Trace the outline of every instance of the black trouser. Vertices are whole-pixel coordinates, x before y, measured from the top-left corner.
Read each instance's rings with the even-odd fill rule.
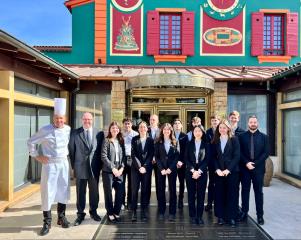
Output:
[[[189,214],[190,217],[193,217],[202,218],[202,216],[204,208],[204,201],[206,189],[207,181],[207,172],[202,173],[201,177],[200,177],[196,180],[192,178],[192,174],[190,171],[186,171],[186,182],[188,194]],[[197,198],[197,205],[195,205],[195,201]]]
[[[91,214],[96,214],[97,212],[98,205],[99,201],[99,195],[98,184],[97,179],[91,177],[87,179],[76,179],[76,186],[77,200],[76,204],[77,208],[77,216],[83,218],[85,217],[86,213],[84,212],[86,203],[86,193],[87,185],[88,183],[89,191],[89,207],[90,205],[89,212]]]
[[[241,174],[242,192],[241,190],[242,204],[242,210],[244,213],[248,213],[249,209],[249,200],[250,194],[251,182],[252,180],[254,193],[255,194],[256,212],[258,217],[262,217],[264,213],[263,210],[263,186],[264,174],[262,173],[256,173],[252,171],[248,170],[242,170]]]
[[[226,220],[235,220],[235,219],[237,215],[237,199],[239,196],[238,189],[239,173],[237,172],[233,172],[226,177],[221,177],[217,175],[216,174],[215,183],[215,203],[214,207],[215,215],[216,217],[225,219]]]
[[[179,200],[183,201],[184,196],[185,182],[185,167],[186,169],[185,165],[182,165],[182,167],[177,169],[177,173],[179,181]]]
[[[159,169],[158,169],[157,173],[158,181],[158,206],[159,214],[164,214],[166,209],[166,198],[165,194],[166,186],[166,175],[162,175]],[[168,180],[169,196],[169,214],[174,215],[176,214],[176,181],[177,175],[176,171],[175,171],[168,175],[167,176]]]
[[[105,206],[107,213],[107,215],[111,215],[116,214],[114,215],[119,215],[121,208],[123,199],[124,189],[123,176],[117,177],[113,176],[113,174],[108,172],[103,171],[102,174],[103,187],[104,191]],[[113,204],[112,191],[114,187],[115,193],[115,200]]]
[[[208,190],[208,194],[207,205],[212,205],[214,201],[215,189],[215,169],[213,168],[208,168],[209,176]]]
[[[123,198],[123,202],[124,206],[126,201],[128,206],[131,205],[132,192],[131,175],[131,166],[130,166],[127,164],[126,163],[124,170],[123,176],[124,178],[125,190]],[[127,158],[132,158],[129,156],[127,156]],[[126,184],[126,178],[127,180],[127,187]]]
[[[148,197],[149,187],[149,177],[150,173],[148,170],[145,174],[141,174],[136,168],[132,167],[131,169],[132,185],[132,210],[136,210],[137,209],[138,197],[138,193],[141,183],[141,209],[145,209],[146,208],[149,201]]]

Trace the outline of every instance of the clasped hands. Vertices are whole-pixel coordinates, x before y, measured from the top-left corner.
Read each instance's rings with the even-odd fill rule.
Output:
[[[47,164],[49,160],[50,159],[46,156],[36,156],[35,159],[43,164]]]
[[[123,174],[123,170],[125,169],[121,168],[119,170],[115,168],[114,169],[113,167],[112,172],[115,177],[118,177],[122,175]]]
[[[225,176],[225,177],[229,175],[230,173],[231,172],[227,169],[222,171],[219,169],[216,170],[217,175],[223,177],[221,176]]]
[[[196,180],[197,179],[200,177],[203,172],[199,169],[198,171],[194,170],[190,171],[192,172],[192,178]]]
[[[141,167],[140,166],[139,171],[141,174],[145,174],[146,172],[146,171],[145,167]]]
[[[169,169],[164,170],[166,169],[161,170],[161,174],[164,175],[169,175],[172,171],[168,168]]]

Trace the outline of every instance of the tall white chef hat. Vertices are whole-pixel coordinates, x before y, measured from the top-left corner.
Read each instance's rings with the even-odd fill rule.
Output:
[[[64,98],[54,98],[54,113],[55,115],[64,116],[66,112],[66,99]]]

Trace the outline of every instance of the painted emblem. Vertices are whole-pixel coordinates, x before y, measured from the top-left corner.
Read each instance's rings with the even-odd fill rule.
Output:
[[[231,19],[237,16],[243,9],[246,3],[246,0],[203,0],[202,6],[204,10],[208,15],[209,16],[215,19],[222,20],[226,20]]]
[[[111,0],[112,5],[117,9],[120,11],[125,12],[129,12],[134,11],[138,8],[140,7],[143,2],[143,0]]]
[[[223,27],[219,27],[217,28],[211,28],[206,31],[203,35],[203,38],[206,43],[213,46],[232,46],[240,43],[242,39],[242,35],[240,31],[237,30],[232,28]]]
[[[114,49],[118,50],[129,51],[135,50],[139,50],[139,48],[135,40],[134,34],[133,33],[134,31],[131,24],[130,25],[131,16],[128,17],[128,19],[125,19],[123,15],[122,18],[122,25],[119,31],[119,35],[117,37],[117,41],[115,44],[115,45]]]

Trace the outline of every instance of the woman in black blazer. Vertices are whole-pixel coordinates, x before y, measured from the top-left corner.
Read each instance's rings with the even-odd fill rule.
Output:
[[[158,202],[159,220],[164,220],[164,216],[166,208],[166,198],[165,194],[166,182],[166,175],[168,179],[169,195],[169,221],[175,221],[176,207],[176,191],[177,165],[179,154],[177,149],[176,142],[171,124],[165,123],[161,128],[159,137],[158,141],[155,145],[155,156],[158,167],[158,173],[157,171],[158,181]]]
[[[233,136],[232,133],[231,126],[227,120],[222,120],[219,124],[215,133],[213,141],[214,146],[213,149],[213,155],[216,174],[215,193],[215,214],[218,219],[218,224],[223,225],[225,221],[229,222],[232,227],[235,227],[235,218],[237,214],[237,205],[239,194],[238,195],[239,190],[238,186],[239,182],[239,170],[240,150],[240,146],[237,137]]]
[[[132,140],[132,151],[131,155],[132,159],[131,172],[132,201],[132,220],[133,222],[137,221],[137,214],[136,214],[138,198],[138,193],[141,183],[141,219],[146,222],[147,218],[145,210],[149,201],[148,197],[149,185],[149,176],[152,172],[152,161],[154,154],[154,142],[152,138],[147,134],[147,122],[141,121],[138,126],[139,135],[134,137]]]
[[[190,222],[198,224],[204,224],[202,217],[203,212],[204,208],[204,201],[206,189],[207,181],[208,150],[208,148],[205,139],[205,133],[201,125],[198,125],[193,128],[192,133],[193,135],[192,140],[187,143],[186,150],[185,158],[186,166],[186,180],[188,195],[189,210]],[[197,198],[197,204],[194,203]]]
[[[121,220],[119,216],[123,200],[124,189],[123,176],[123,172],[125,164],[125,156],[124,141],[122,135],[121,130],[117,122],[112,122],[109,127],[108,135],[105,140],[102,147],[101,158],[103,163],[102,174],[102,178],[104,191],[105,205],[109,221],[114,223]],[[115,200],[113,204],[112,191],[113,187],[115,191]]]

